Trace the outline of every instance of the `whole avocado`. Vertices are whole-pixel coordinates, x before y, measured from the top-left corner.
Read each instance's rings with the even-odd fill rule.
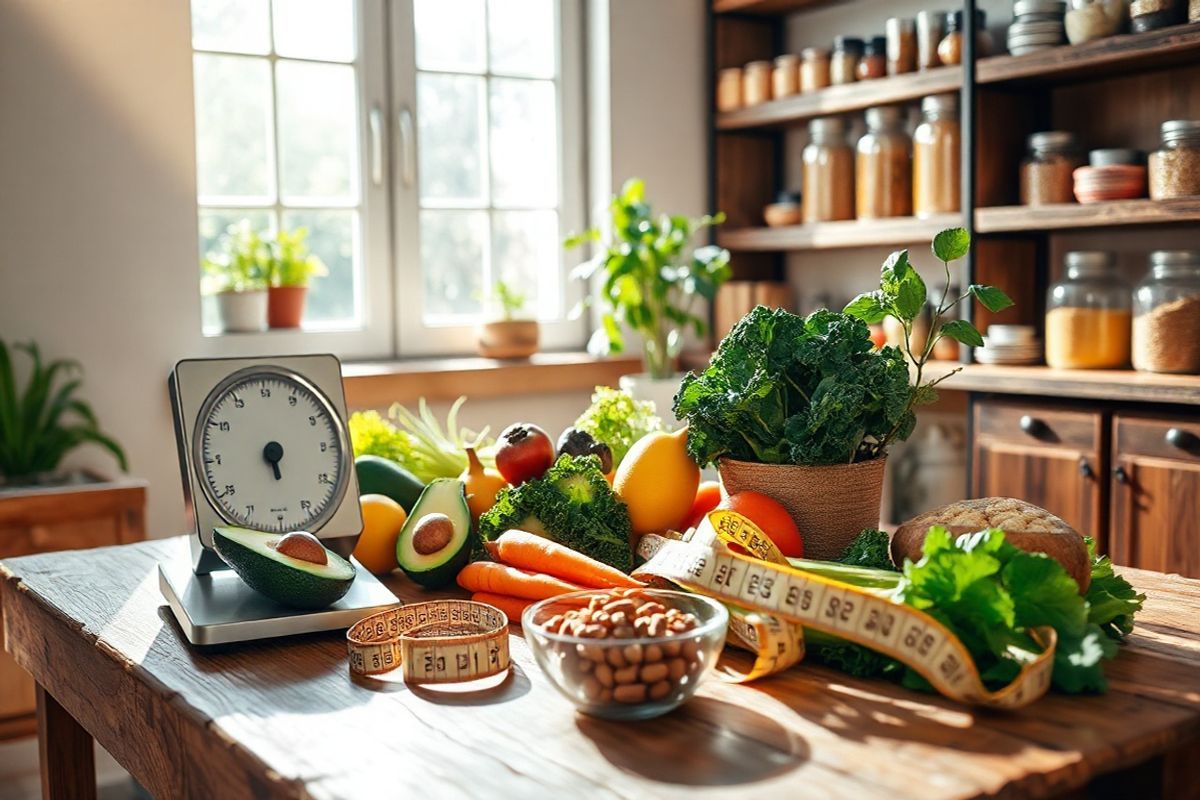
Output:
[[[595,455],[600,459],[602,472],[606,474],[612,471],[613,465],[613,456],[611,448],[607,444],[597,441],[590,433],[575,427],[567,427],[560,436],[556,446],[558,455],[582,456]]]
[[[394,500],[404,508],[405,512],[410,512],[425,487],[412,473],[390,460],[374,455],[360,455],[355,460],[355,467],[359,485],[359,495],[382,494]]]

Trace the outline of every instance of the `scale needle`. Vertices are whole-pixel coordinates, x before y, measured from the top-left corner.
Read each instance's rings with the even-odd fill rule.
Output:
[[[283,448],[277,441],[270,441],[264,446],[263,453],[263,457],[271,466],[276,480],[281,480],[281,473],[279,463],[283,456]]]

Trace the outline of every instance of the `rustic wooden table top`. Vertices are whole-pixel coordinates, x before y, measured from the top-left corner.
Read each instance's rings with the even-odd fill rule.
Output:
[[[1108,669],[1112,689],[1103,697],[1049,696],[1023,711],[1008,713],[974,710],[877,681],[861,681],[805,664],[746,687],[709,679],[692,702],[664,718],[640,723],[609,722],[577,715],[540,672],[517,628],[512,635],[513,671],[508,679],[490,691],[470,693],[407,687],[401,681],[350,680],[342,633],[332,633],[198,651],[187,645],[158,592],[157,561],[185,555],[185,540],[178,538],[102,549],[20,558],[6,562],[1,585],[9,648],[55,700],[157,797],[387,797],[649,797],[744,796],[936,798],[991,796],[1044,797],[1072,790],[1097,774],[1127,767],[1188,744],[1200,735],[1200,582],[1135,570],[1123,571],[1150,598],[1130,643]],[[430,597],[398,576],[391,586],[406,601]]]

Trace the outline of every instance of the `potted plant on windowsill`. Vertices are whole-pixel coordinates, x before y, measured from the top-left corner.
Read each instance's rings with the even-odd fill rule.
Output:
[[[270,248],[258,232],[254,231],[247,219],[228,227],[221,237],[216,251],[208,254],[202,260],[203,279],[202,286],[204,293],[215,297],[222,332],[248,332],[265,330],[267,322],[267,290],[271,259]]]
[[[806,556],[835,559],[862,529],[878,526],[886,458],[890,444],[907,439],[916,425],[915,408],[937,399],[936,386],[956,371],[927,382],[922,373],[938,340],[945,336],[972,347],[984,346],[983,339],[969,321],[944,317],[959,302],[972,296],[991,311],[1000,311],[1013,303],[1000,289],[973,284],[962,297],[947,297],[944,290],[934,306],[930,333],[919,347],[912,331],[927,301],[926,286],[903,250],[884,261],[879,289],[856,297],[842,313],[822,309],[805,318],[760,306],[740,321],[721,343],[706,370],[685,377],[675,402],[674,413],[688,424],[688,452],[699,465],[717,464],[724,487],[730,494],[749,489],[769,495],[787,508],[805,538]],[[949,287],[949,262],[962,258],[970,246],[967,232],[958,228],[940,232],[933,241],[933,253],[944,263]],[[889,316],[899,319],[904,331],[903,347],[873,347],[868,326]]]
[[[494,285],[489,304],[493,309],[492,313],[497,317],[480,323],[477,329],[477,348],[480,355],[487,358],[504,359],[516,359],[527,358],[537,352],[539,345],[539,326],[537,320],[521,316],[527,304],[527,295],[514,289],[505,281],[499,280]]]
[[[625,327],[641,338],[644,373],[621,378],[621,387],[639,400],[654,400],[658,413],[669,423],[669,410],[681,379],[675,365],[688,328],[700,337],[708,330],[705,320],[693,311],[697,299],[712,301],[720,285],[731,276],[728,250],[714,246],[691,247],[693,235],[724,220],[720,213],[695,219],[677,215],[655,214],[646,199],[643,181],[633,177],[610,202],[611,232],[601,251],[572,271],[572,278],[588,281],[599,274],[598,297],[602,308],[601,323],[589,341],[588,351],[602,356],[625,351]],[[593,228],[567,238],[564,246],[571,248],[602,240],[600,229]],[[589,305],[593,297],[589,292],[576,314]]]
[[[303,318],[307,293],[312,278],[328,275],[327,267],[318,256],[311,254],[305,240],[309,232],[307,228],[301,227],[290,232],[281,230],[269,246],[270,255],[267,317],[270,328],[300,328]]]

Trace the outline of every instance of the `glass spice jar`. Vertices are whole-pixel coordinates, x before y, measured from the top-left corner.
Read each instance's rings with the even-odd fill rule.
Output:
[[[948,65],[956,65],[962,63],[965,20],[964,12],[960,10],[949,13],[946,20],[946,32],[938,46],[937,52],[940,63]],[[975,57],[979,58],[988,55],[991,48],[991,37],[986,28],[986,17],[985,10],[976,10],[976,18]]]
[[[1200,0],[1189,0],[1188,7],[1188,22],[1200,22]]]
[[[854,154],[846,139],[846,132],[843,120],[838,117],[818,117],[809,122],[810,143],[802,151],[803,180],[802,191],[803,219],[804,223],[852,219],[854,215]]]
[[[885,37],[877,36],[866,40],[863,52],[856,69],[856,75],[859,81],[885,77],[887,73],[887,65],[886,54],[887,46]]]
[[[1074,170],[1085,163],[1077,139],[1073,133],[1066,131],[1048,131],[1031,134],[1028,138],[1028,154],[1020,166],[1020,199],[1022,204],[1032,206],[1057,203],[1074,203]]]
[[[1160,373],[1200,374],[1200,251],[1157,251],[1150,254],[1150,271],[1133,293],[1132,364],[1137,370]]]
[[[888,19],[885,24],[887,63],[887,74],[892,75],[901,74],[915,71],[917,66],[917,46],[916,27],[913,19],[894,17]]]
[[[1133,33],[1138,33],[1150,31],[1182,23],[1187,20],[1188,12],[1188,7],[1183,0],[1132,0],[1129,10],[1130,18],[1130,28]]]
[[[837,36],[834,41],[834,45],[830,61],[830,68],[831,84],[836,85],[842,85],[852,83],[857,80],[857,71],[858,63],[863,53],[864,43],[861,38],[846,36]]]
[[[1131,299],[1129,287],[1118,271],[1113,253],[1097,251],[1067,252],[1065,257],[1066,277],[1050,287],[1046,302],[1045,335],[1046,361],[1049,366],[1062,369],[1101,369],[1126,367],[1130,360],[1131,322]]]
[[[912,187],[911,142],[904,130],[901,109],[895,106],[867,108],[865,115],[868,132],[858,140],[855,171],[856,183],[856,217],[861,220],[912,215]]]
[[[716,107],[719,112],[730,112],[742,108],[743,102],[743,81],[742,70],[739,66],[720,70],[717,75],[716,88]]]
[[[799,93],[799,72],[800,56],[792,54],[785,54],[775,58],[772,73],[772,98],[777,99],[790,96]]]
[[[1172,120],[1161,123],[1162,147],[1148,156],[1149,195],[1153,200],[1200,196],[1200,120]]]
[[[937,52],[938,46],[944,36],[947,16],[947,12],[926,10],[918,13],[916,19],[917,65],[922,70],[934,68],[942,64]]]
[[[831,81],[831,64],[829,51],[823,48],[809,47],[801,51],[800,78],[800,92],[806,93],[829,87]]]
[[[758,105],[771,99],[771,83],[772,61],[755,61],[747,64],[743,67],[743,104],[747,107]]]
[[[913,212],[918,218],[960,211],[961,170],[960,135],[957,94],[950,93],[925,97],[921,105],[923,118],[913,135]]]

